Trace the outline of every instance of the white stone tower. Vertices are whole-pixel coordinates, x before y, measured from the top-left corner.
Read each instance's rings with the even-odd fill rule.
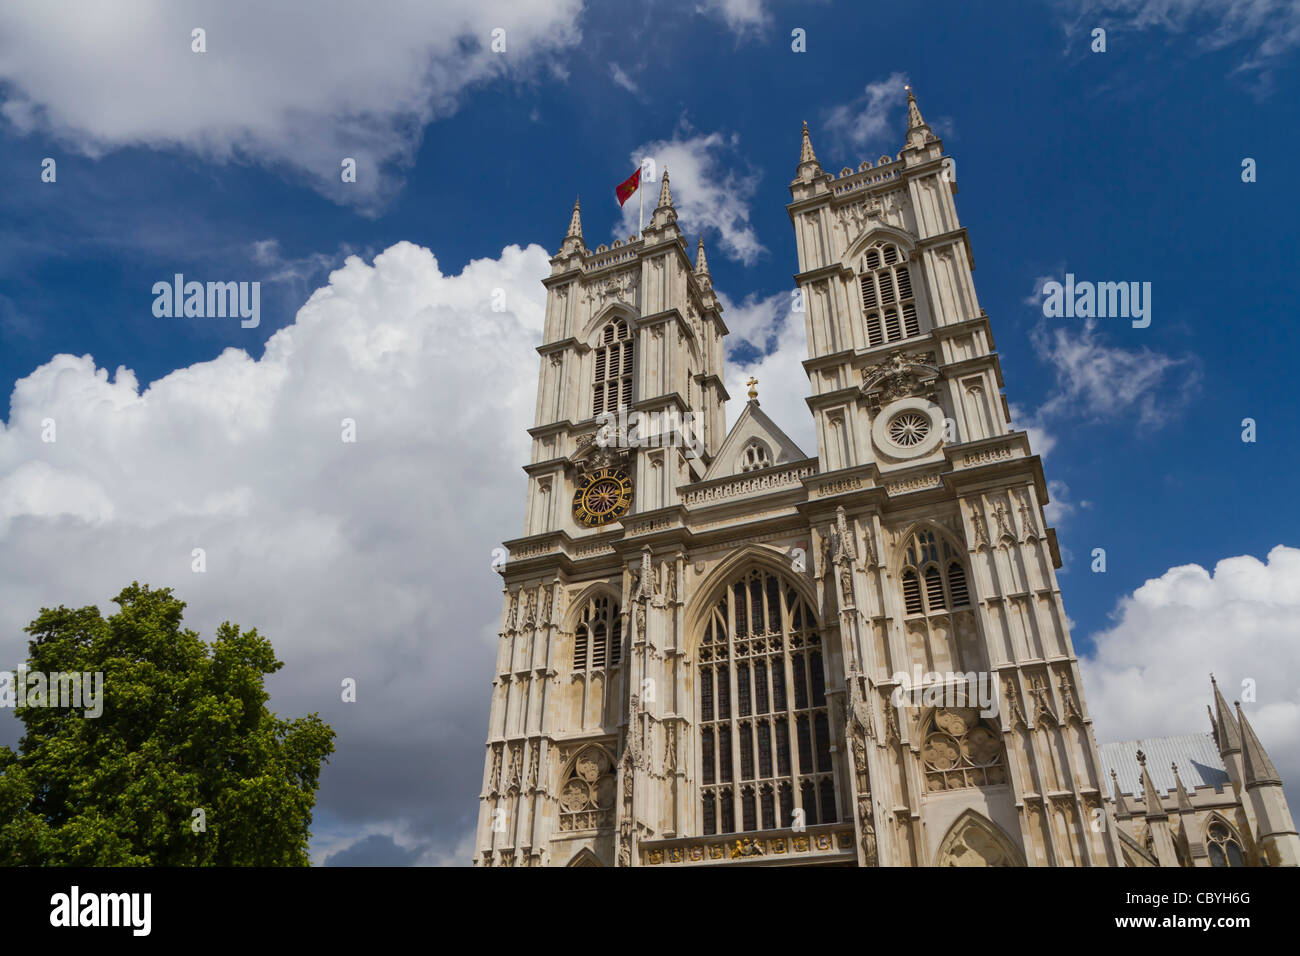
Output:
[[[831,175],[822,170],[805,124],[788,210],[799,248],[793,319],[805,321],[817,454],[809,457],[761,410],[755,391],[730,431],[724,431],[723,322],[701,242],[694,265],[678,228],[666,170],[651,223],[642,237],[587,250],[577,207],[550,274],[523,535],[509,546],[475,853],[475,865],[1067,865],[1175,865],[1193,821],[1171,826],[1188,797],[1179,778],[1171,809],[1148,795],[1145,813],[1108,794],[1055,573],[1061,559],[1045,519],[1046,481],[1025,433],[1011,427],[989,320],[975,296],[970,241],[956,214],[952,168],[909,91],[907,143],[897,155]],[[1216,825],[1256,832],[1280,863],[1290,858],[1296,833],[1263,747],[1234,772],[1249,795],[1215,816]],[[1252,836],[1242,852],[1201,850],[1202,860],[1258,859]],[[1194,800],[1230,803],[1211,780]],[[1108,765],[1129,774],[1128,750]],[[1144,761],[1141,786],[1155,793]]]

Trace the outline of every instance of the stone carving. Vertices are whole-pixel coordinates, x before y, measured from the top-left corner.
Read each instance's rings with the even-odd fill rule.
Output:
[[[489,793],[496,793],[499,789],[501,777],[502,765],[502,752],[500,746],[493,746],[493,760],[489,783]]]
[[[1004,689],[1011,726],[1027,726],[1027,721],[1016,688],[1015,679],[1008,679],[1004,685]]]
[[[525,596],[525,606],[523,620],[523,627],[535,626],[536,622],[536,592],[531,589],[527,589]]]
[[[934,357],[931,353],[909,356],[901,350],[895,350],[889,354],[883,362],[868,367],[863,370],[864,383],[862,387],[863,394],[873,395],[877,404],[882,406],[899,399],[922,394],[928,390],[940,373],[932,363]]]
[[[1032,510],[1028,501],[1023,491],[1017,493],[1019,508],[1020,521],[1026,538],[1032,536],[1037,538],[1036,524],[1032,516]]]
[[[818,568],[817,566],[817,577],[820,579],[824,577],[831,562],[830,528],[820,534],[820,538]]]
[[[518,592],[511,592],[510,597],[509,605],[506,616],[506,627],[507,631],[514,631],[516,624],[516,618],[518,606]]]
[[[878,866],[878,852],[871,795],[869,791],[860,795],[858,801],[858,810],[859,824],[861,831],[861,843],[864,860],[867,866]]]
[[[754,839],[737,839],[732,846],[730,853],[730,858],[733,859],[766,855],[762,842]]]
[[[667,563],[666,588],[666,595],[669,602],[675,603],[677,599],[677,593],[675,563]]]
[[[536,791],[538,783],[539,767],[540,742],[535,742],[531,749],[530,762],[528,776],[528,788]]]
[[[1049,692],[1041,678],[1036,676],[1031,679],[1030,692],[1035,701],[1035,710],[1034,717],[1036,724],[1044,717],[1052,724],[1060,724],[1051,705]]]
[[[1006,507],[1002,502],[998,502],[995,506],[994,511],[1000,537],[1007,537],[1014,540],[1015,536],[1010,526],[1009,518]]]
[[[550,625],[552,621],[554,591],[555,587],[549,585],[545,587],[545,598],[543,606],[541,621],[542,625]]]
[[[510,768],[508,772],[508,792],[517,793],[521,788],[522,758],[522,743],[511,744],[510,755]]]
[[[592,284],[586,291],[586,301],[595,301],[597,310],[603,308],[607,302],[612,300],[628,304],[632,304],[637,283],[635,270],[626,270],[603,278]]]
[[[976,547],[984,546],[986,547],[990,546],[987,526],[983,515],[979,509],[978,502],[972,506],[971,520],[973,525],[976,543]]]
[[[1075,699],[1073,684],[1068,674],[1062,674],[1059,681],[1064,711],[1067,722],[1072,718],[1082,722],[1082,717]]]
[[[676,743],[676,725],[670,722],[665,725],[664,764],[664,770],[668,773],[675,771],[677,766]]]

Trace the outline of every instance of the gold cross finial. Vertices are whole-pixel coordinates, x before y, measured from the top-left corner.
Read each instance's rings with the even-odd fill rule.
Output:
[[[754,377],[751,376],[746,383],[749,387],[748,396],[751,401],[757,401],[757,391],[755,386],[758,384],[758,380]]]

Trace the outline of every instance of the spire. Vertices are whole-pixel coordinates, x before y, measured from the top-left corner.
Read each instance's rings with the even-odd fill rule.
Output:
[[[810,135],[807,122],[804,120],[802,128],[802,137],[800,159],[800,165],[807,163],[819,164],[811,142]]]
[[[913,92],[910,86],[906,86],[908,105],[908,125],[905,149],[922,149],[929,144],[937,143],[937,138],[923,118]],[[936,150],[933,156],[939,155]]]
[[[907,93],[908,107],[908,132],[917,129],[922,129],[928,132],[930,129],[924,120],[920,111],[913,91],[909,84],[905,88]]]
[[[1229,709],[1226,701],[1218,688],[1213,674],[1211,674],[1216,713],[1217,732],[1216,736],[1221,756],[1231,753],[1240,753],[1242,748],[1242,740],[1241,733]]]
[[[1176,763],[1171,763],[1171,768],[1173,772],[1174,776],[1178,807],[1180,812],[1193,810],[1189,796],[1179,776]]]
[[[1112,767],[1111,774],[1116,812],[1117,816],[1129,816],[1133,813],[1128,806],[1124,795],[1118,782],[1116,770]]]
[[[695,269],[696,274],[702,276],[710,276],[710,273],[704,247],[703,239],[701,234],[698,240],[696,268]]]
[[[580,200],[576,197],[566,238],[573,238],[582,239],[582,231],[580,217]]]
[[[668,169],[665,165],[662,178],[660,194],[658,204],[658,208],[673,208],[673,203],[670,190]]]
[[[1145,817],[1149,820],[1167,818],[1167,814],[1162,805],[1152,780],[1146,768],[1146,756],[1140,748],[1135,755],[1141,768],[1141,776],[1144,789]]]
[[[1242,711],[1240,702],[1235,702],[1243,745],[1244,778],[1245,785],[1269,783],[1281,784],[1280,776]]]

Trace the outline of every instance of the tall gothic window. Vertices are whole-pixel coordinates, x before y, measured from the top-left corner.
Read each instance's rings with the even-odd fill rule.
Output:
[[[597,416],[604,412],[611,412],[630,406],[632,399],[632,381],[634,361],[634,344],[626,321],[621,319],[607,324],[602,332],[595,354],[594,394],[593,415]]]
[[[575,631],[573,669],[578,672],[617,666],[620,662],[622,635],[622,622],[617,601],[602,595],[593,598],[586,604]]]
[[[913,535],[906,550],[902,580],[905,614],[909,616],[960,608],[971,604],[965,569],[956,551],[946,539],[937,540],[934,531],[922,530]]]
[[[920,331],[911,274],[904,255],[895,244],[883,242],[874,245],[865,253],[859,278],[868,346],[872,347],[918,335]]]
[[[1213,867],[1245,867],[1241,846],[1231,828],[1220,820],[1214,818],[1207,830],[1206,848]]]
[[[803,808],[805,825],[838,821],[823,667],[823,650],[814,613],[796,591],[771,572],[756,568],[734,582],[710,612],[701,640],[698,677],[701,771],[701,821],[703,835],[792,827],[796,808]]]

